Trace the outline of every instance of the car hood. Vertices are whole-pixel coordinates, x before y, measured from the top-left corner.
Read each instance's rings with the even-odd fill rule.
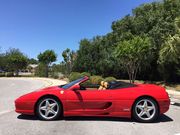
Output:
[[[56,90],[60,90],[63,89],[57,86],[52,86],[50,87],[43,88],[41,89],[35,90],[35,92],[48,91]]]
[[[30,100],[35,98],[42,94],[48,93],[52,93],[52,91],[55,91],[64,90],[64,89],[57,86],[51,86],[53,87],[48,87],[40,89],[34,91],[23,95],[16,99],[16,103],[18,101],[23,101],[25,99],[29,99]]]

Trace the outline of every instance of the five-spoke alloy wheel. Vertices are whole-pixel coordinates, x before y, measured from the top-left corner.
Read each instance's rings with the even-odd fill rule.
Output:
[[[36,113],[39,118],[43,120],[54,120],[58,118],[59,116],[60,118],[61,110],[61,106],[58,100],[54,98],[46,97],[44,98],[39,100],[39,102],[37,104]]]
[[[133,109],[133,115],[135,119],[141,122],[152,122],[157,119],[159,112],[158,113],[158,108],[157,103],[152,99],[147,97],[145,98],[141,98],[135,102]]]

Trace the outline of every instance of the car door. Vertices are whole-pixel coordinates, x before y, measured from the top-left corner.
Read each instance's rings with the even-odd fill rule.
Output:
[[[83,104],[83,100],[81,94],[77,91],[79,90],[73,91],[74,90],[70,90],[66,91],[66,112],[71,113],[73,113],[77,115],[80,114],[82,114],[84,110]]]
[[[82,114],[84,110],[83,104],[83,100],[80,93],[78,93],[79,88],[80,90],[80,86],[79,84],[89,79],[87,78],[89,77],[85,77],[81,79],[80,77],[80,79],[77,83],[72,85],[73,86],[68,87],[68,90],[65,91],[66,98],[65,101],[65,105],[64,109],[65,108],[64,112],[66,116],[71,115],[82,115]]]
[[[90,90],[77,90],[73,91],[71,90],[66,92],[67,97],[68,97],[66,101],[67,111],[72,113],[76,115],[82,115],[86,116],[91,115],[107,115],[113,110],[112,103],[112,97],[110,94],[109,90],[102,90],[92,89]]]
[[[84,111],[84,115],[105,115],[107,114],[108,116],[109,112],[111,112],[113,108],[112,107],[112,97],[109,91],[110,90],[102,90],[93,89],[89,90],[80,90],[76,91],[77,95],[81,98]]]

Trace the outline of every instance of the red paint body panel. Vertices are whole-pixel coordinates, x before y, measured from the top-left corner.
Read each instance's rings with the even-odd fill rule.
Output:
[[[141,97],[142,96],[149,96],[155,99],[157,102],[159,106],[160,114],[164,113],[169,110],[170,101],[167,93],[164,88],[163,88],[159,86],[148,84],[136,84],[138,85],[134,87],[114,89],[102,90],[73,90],[73,87],[77,87],[78,84],[82,82],[87,80],[89,78],[85,78],[84,80],[67,89],[63,89],[57,86],[53,87],[50,87],[37,91],[24,95],[15,100],[15,102],[16,112],[24,114],[34,115],[35,105],[40,98],[47,95],[52,95],[58,97],[62,104],[64,113],[64,116],[100,116],[127,117],[131,117],[131,112],[133,104],[137,98]]]

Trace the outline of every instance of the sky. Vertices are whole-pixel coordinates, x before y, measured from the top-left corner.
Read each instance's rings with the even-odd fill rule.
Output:
[[[58,62],[63,60],[61,55],[62,51],[69,47],[72,50],[77,50],[79,47],[79,41],[84,38],[92,39],[95,36],[100,35],[104,35],[109,32],[111,32],[111,26],[112,22],[122,18],[126,15],[132,13],[132,9],[144,3],[148,3],[156,0],[0,0],[0,51],[4,52],[10,48],[18,48],[25,54],[30,58],[36,58],[39,53],[44,51],[48,49],[53,49],[58,56]]]

